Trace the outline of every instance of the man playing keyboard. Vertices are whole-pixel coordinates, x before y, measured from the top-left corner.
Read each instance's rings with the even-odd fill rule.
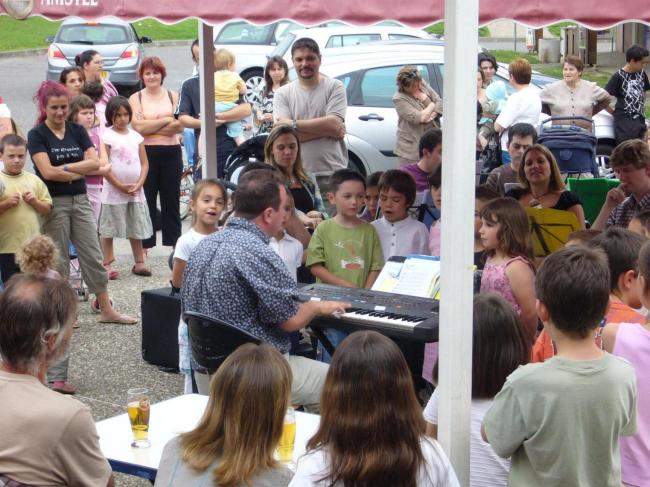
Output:
[[[266,170],[253,170],[241,177],[234,195],[234,213],[223,230],[204,238],[191,253],[184,275],[182,290],[183,311],[198,312],[221,320],[244,330],[275,347],[286,357],[293,373],[292,402],[317,411],[328,365],[302,357],[289,355],[290,342],[288,333],[305,327],[315,317],[321,315],[340,315],[349,307],[349,303],[330,301],[311,301],[300,304],[297,300],[297,287],[283,261],[269,246],[270,237],[277,234],[290,209],[286,188],[274,172]],[[207,394],[209,387],[209,375],[195,374],[200,393]]]

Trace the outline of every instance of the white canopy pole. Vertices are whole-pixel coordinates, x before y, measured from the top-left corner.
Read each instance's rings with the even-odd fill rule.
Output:
[[[440,312],[440,342],[438,438],[448,455],[462,485],[469,486],[469,449],[471,398],[473,279],[473,227],[475,167],[476,109],[476,79],[478,44],[478,0],[445,0],[445,34],[443,158],[442,185],[441,295]]]
[[[199,140],[199,152],[202,156],[202,177],[207,178],[217,178],[217,172],[215,116],[214,87],[214,56],[213,27],[200,21],[199,26],[199,41],[200,61],[199,65],[200,87],[200,102],[201,136]]]

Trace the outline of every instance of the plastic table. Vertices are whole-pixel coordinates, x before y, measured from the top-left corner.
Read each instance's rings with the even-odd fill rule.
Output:
[[[196,394],[187,394],[151,405],[149,432],[150,448],[140,449],[131,447],[132,435],[128,415],[125,413],[96,423],[96,428],[100,438],[100,446],[103,453],[108,460],[114,472],[119,472],[140,477],[154,481],[164,446],[172,438],[195,427],[206,408],[208,397]],[[318,428],[320,416],[296,411],[296,438],[294,452],[294,464],[299,456],[304,453],[306,444]]]

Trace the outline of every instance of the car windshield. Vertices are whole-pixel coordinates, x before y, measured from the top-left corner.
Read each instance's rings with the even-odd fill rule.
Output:
[[[278,44],[275,49],[271,52],[270,57],[277,56],[284,57],[284,56],[291,46],[296,38],[296,35],[292,33],[287,33]]]
[[[63,25],[59,31],[55,42],[67,44],[83,44],[94,45],[125,44],[131,42],[127,31],[125,27],[117,25],[101,24],[73,24],[71,25]]]
[[[215,44],[265,44],[270,37],[275,24],[260,26],[253,25],[246,22],[237,22],[225,26],[220,32],[215,41]]]

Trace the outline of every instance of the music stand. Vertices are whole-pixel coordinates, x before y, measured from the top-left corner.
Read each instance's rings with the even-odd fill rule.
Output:
[[[563,247],[571,233],[580,229],[580,225],[576,216],[573,212],[552,209],[524,208],[528,215],[531,227],[531,235],[535,257],[545,257],[551,253]]]

